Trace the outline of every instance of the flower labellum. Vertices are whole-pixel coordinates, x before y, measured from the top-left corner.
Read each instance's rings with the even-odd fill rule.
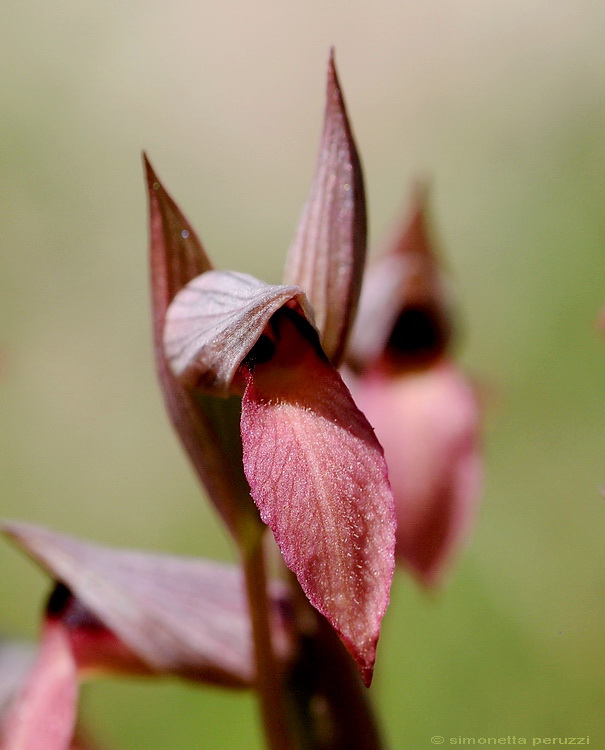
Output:
[[[378,633],[388,600],[384,593],[393,571],[389,553],[393,521],[384,455],[367,421],[355,405],[339,374],[328,362],[319,345],[315,331],[287,307],[272,320],[275,341],[273,353],[247,368],[241,420],[245,472],[262,519],[271,527],[288,567],[295,573],[310,602],[329,619],[357,661],[367,682],[371,676]]]

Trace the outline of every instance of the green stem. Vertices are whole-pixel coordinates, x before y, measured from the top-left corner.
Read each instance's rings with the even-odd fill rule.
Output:
[[[295,750],[289,735],[282,671],[279,667],[273,648],[269,616],[270,608],[268,597],[264,553],[261,532],[251,544],[245,546],[242,552],[243,564],[248,602],[251,620],[256,664],[256,688],[260,702],[260,709],[268,750]]]

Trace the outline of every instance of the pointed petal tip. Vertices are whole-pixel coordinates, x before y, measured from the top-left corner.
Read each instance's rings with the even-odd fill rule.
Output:
[[[337,117],[343,121],[343,127],[346,131],[350,139],[352,140],[350,124],[348,118],[341,85],[336,65],[334,48],[332,46],[330,53],[327,72],[326,93],[326,115],[329,113],[331,117]]]
[[[150,188],[157,179],[154,169],[148,157],[146,152],[143,150],[141,155],[145,171],[148,184]]]
[[[357,307],[366,252],[367,228],[364,185],[361,165],[337,72],[332,49],[328,64],[323,128],[314,179],[299,221],[296,233],[287,258],[284,277],[285,282],[299,286],[305,291],[313,307],[323,349],[333,364],[338,365],[342,358]]]
[[[436,256],[434,244],[432,237],[429,215],[429,200],[430,186],[427,176],[418,176],[412,183],[408,200],[408,208],[400,228],[397,233],[391,249],[395,254],[407,255],[420,254],[436,260]]]
[[[0,522],[0,533],[4,534],[4,536],[14,541],[22,546],[30,531],[34,533],[40,527],[24,522],[7,519],[6,520],[2,519]]]
[[[338,80],[336,67],[335,54],[335,47],[331,46],[329,50],[328,67],[327,76],[328,74],[328,87],[335,84],[338,85]]]
[[[429,177],[426,175],[417,175],[412,182],[410,190],[410,197],[409,201],[412,215],[418,213],[423,213],[427,210],[431,191],[431,185]]]
[[[376,649],[379,635],[374,638],[366,646],[361,649],[342,637],[341,633],[338,633],[348,651],[355,662],[361,676],[362,681],[366,688],[370,687],[373,680],[376,656]]]

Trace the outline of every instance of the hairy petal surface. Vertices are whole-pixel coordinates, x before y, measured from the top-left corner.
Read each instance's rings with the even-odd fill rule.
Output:
[[[0,742],[0,750],[68,750],[76,723],[77,701],[77,669],[67,633],[60,622],[48,619],[45,624],[38,656],[21,689],[4,720]]]
[[[328,66],[327,97],[323,132],[314,180],[287,258],[284,278],[285,283],[298,285],[305,291],[314,310],[323,348],[334,365],[338,365],[344,350],[357,305],[365,259],[367,230],[363,178],[359,159],[348,118],[332,55]]]
[[[217,395],[225,395],[229,392],[235,375],[241,363],[256,343],[274,313],[288,302],[302,305],[310,316],[303,294],[298,287],[267,284],[247,274],[224,271],[211,271],[200,276],[187,285],[177,296],[168,311],[164,336],[165,350],[174,373],[184,385],[208,390]]]
[[[191,679],[235,687],[247,687],[254,678],[250,625],[241,572],[235,567],[207,561],[104,547],[28,524],[3,523],[3,531],[57,579],[61,581],[100,622],[120,639],[151,672],[174,674]],[[278,652],[284,657],[290,646],[282,617],[282,601],[279,587],[274,589],[272,618]]]
[[[478,407],[474,392],[456,366],[446,360],[430,368],[398,375],[378,371],[364,376],[354,391],[357,402],[371,421],[384,448],[394,495],[397,520],[397,555],[399,560],[410,568],[425,585],[433,585],[440,582],[445,571],[467,536],[475,516],[481,489],[482,465],[480,453]]]
[[[394,511],[383,453],[370,425],[356,406],[336,370],[325,360],[312,329],[298,316],[281,312],[273,322],[275,350],[271,358],[246,370],[248,383],[242,401],[242,434],[245,472],[262,519],[271,527],[287,566],[294,572],[310,602],[330,621],[358,664],[367,685],[371,680],[380,625],[388,602],[394,562]]]

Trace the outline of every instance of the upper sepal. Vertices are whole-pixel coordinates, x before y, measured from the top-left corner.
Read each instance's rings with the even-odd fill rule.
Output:
[[[164,338],[165,350],[173,372],[183,385],[209,391],[216,395],[225,395],[230,391],[237,370],[254,346],[273,315],[284,305],[293,304],[306,312],[307,318],[311,317],[304,295],[298,287],[267,284],[247,274],[223,271],[210,271],[193,280],[178,294],[168,310]]]
[[[357,306],[365,258],[367,230],[363,178],[359,158],[349,122],[333,59],[331,54],[328,69],[326,109],[318,159],[314,180],[287,258],[284,277],[285,283],[297,285],[305,291],[313,308],[323,348],[333,364],[338,365],[342,357]]]

